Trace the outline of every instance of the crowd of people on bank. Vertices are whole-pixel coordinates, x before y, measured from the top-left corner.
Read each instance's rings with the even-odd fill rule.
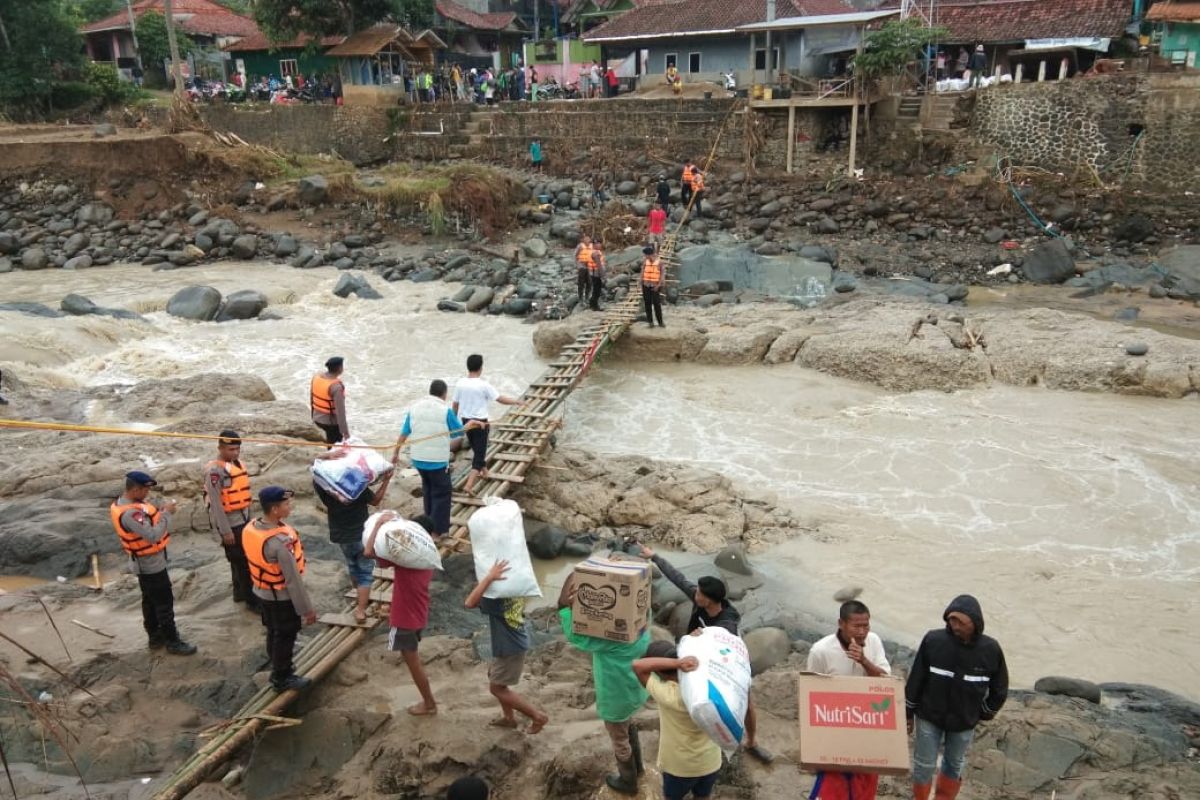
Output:
[[[572,647],[590,655],[597,718],[603,723],[617,768],[604,782],[617,794],[637,795],[645,764],[635,715],[653,698],[659,717],[657,759],[665,800],[711,797],[723,763],[722,749],[693,721],[681,696],[679,676],[700,666],[695,657],[680,658],[673,641],[652,641],[649,625],[630,643],[576,634],[571,612],[578,587],[573,577],[564,582],[557,604],[562,635]],[[226,429],[219,434],[215,455],[201,473],[211,526],[230,566],[232,600],[261,618],[271,687],[281,692],[307,689],[311,680],[295,672],[293,656],[298,633],[319,618],[305,584],[306,562],[302,537],[288,522],[293,510],[294,489],[268,485],[257,492],[257,515],[239,433]],[[944,626],[926,633],[910,666],[905,692],[908,729],[913,736],[912,787],[914,800],[954,800],[960,788],[975,727],[998,714],[1007,697],[1008,679],[1003,651],[985,632],[982,610],[976,598],[964,594],[951,601],[942,616]],[[403,521],[438,541],[451,530],[453,442],[471,449],[470,474],[461,491],[470,496],[476,479],[485,477],[491,403],[516,404],[483,378],[483,357],[472,353],[452,393],[444,380],[432,380],[428,395],[414,402],[406,413],[391,462],[397,465],[403,446],[421,481],[423,513]],[[370,515],[385,502],[390,474],[349,501],[313,484],[327,517],[329,539],[340,548],[357,597],[352,624],[366,624],[372,582],[377,568],[392,569],[387,649],[400,653],[421,699],[406,710],[411,717],[435,717],[440,709],[418,652],[429,618],[432,569],[411,569],[378,556],[375,545],[382,526],[400,519],[394,510]],[[137,469],[126,474],[123,491],[110,507],[111,524],[137,575],[149,647],[183,657],[197,652],[177,628],[167,554],[175,502],[149,499],[157,483],[152,475]],[[553,721],[535,702],[517,691],[532,641],[523,598],[494,599],[484,596],[491,586],[506,579],[509,563],[497,560],[466,595],[464,607],[481,611],[488,620],[492,657],[487,674],[488,689],[501,711],[490,725],[505,729],[537,734]],[[836,630],[811,646],[806,669],[823,674],[882,678],[893,672],[881,640],[871,629],[868,606],[854,599],[840,605]],[[693,582],[650,547],[627,541],[608,557],[646,559],[683,593],[691,607],[686,630],[691,636],[714,626],[740,636],[741,617],[720,577],[708,574]],[[310,382],[310,415],[329,445],[331,458],[349,437],[343,357],[331,357]],[[871,800],[877,795],[877,774],[823,771],[811,796],[820,800]],[[775,758],[758,740],[758,714],[750,690],[740,749],[766,764]],[[467,777],[449,787],[450,800],[488,798],[492,789],[479,777]]]

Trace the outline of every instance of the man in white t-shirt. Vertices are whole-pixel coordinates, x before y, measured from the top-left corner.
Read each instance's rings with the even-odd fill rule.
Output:
[[[817,641],[809,651],[807,666],[809,672],[840,676],[867,676],[876,677],[890,675],[890,668],[880,636],[870,631],[870,613],[867,605],[852,599],[841,605],[837,631]],[[872,774],[860,774],[825,772],[818,774],[817,785],[811,795],[819,800],[824,797],[852,797],[856,800],[875,800],[879,776]]]
[[[482,378],[483,358],[478,354],[471,354],[467,360],[468,377],[458,380],[453,393],[452,408],[465,425],[470,419],[479,422],[480,426],[467,431],[467,440],[473,452],[472,467],[464,488],[465,493],[472,494],[477,479],[481,476],[486,477],[486,456],[488,437],[489,404],[494,401],[506,405],[519,405],[519,399],[500,394],[492,385]]]

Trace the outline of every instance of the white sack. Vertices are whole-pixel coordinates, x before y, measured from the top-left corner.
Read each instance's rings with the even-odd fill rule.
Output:
[[[374,449],[342,447],[335,446],[331,452],[336,454],[336,458],[323,458],[315,460],[311,469],[315,482],[324,489],[347,502],[357,499],[370,484],[393,469],[391,462]],[[344,444],[365,444],[361,439],[352,436]]]
[[[486,498],[485,505],[472,515],[468,524],[477,578],[481,580],[498,560],[506,560],[510,567],[502,581],[493,582],[483,595],[488,598],[542,597],[526,543],[521,510],[515,501]]]
[[[443,569],[439,552],[430,534],[416,522],[398,517],[382,524],[374,544],[374,550],[377,556],[400,566],[413,569]],[[370,516],[364,525],[363,542],[365,546],[382,512]]]
[[[741,741],[751,682],[751,670],[749,654],[743,642],[739,637],[720,627],[706,627],[699,636],[683,636],[677,647],[678,658],[696,657],[700,666],[692,672],[680,671],[678,675],[683,702],[695,724],[726,752],[734,752]]]

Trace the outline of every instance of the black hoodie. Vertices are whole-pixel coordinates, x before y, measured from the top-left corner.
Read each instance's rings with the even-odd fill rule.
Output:
[[[942,616],[945,621],[953,611],[963,613],[974,621],[975,631],[970,643],[963,643],[951,630],[948,624],[942,629],[929,631],[924,637],[915,656],[906,685],[907,715],[920,717],[946,731],[957,732],[972,729],[982,720],[990,720],[997,714],[1007,699],[1008,677],[1004,654],[998,642],[984,633],[984,620],[979,602],[972,595],[960,595],[951,602]]]

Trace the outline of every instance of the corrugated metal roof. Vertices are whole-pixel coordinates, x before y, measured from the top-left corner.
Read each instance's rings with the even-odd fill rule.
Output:
[[[892,9],[838,14],[829,14],[778,18],[771,22],[760,22],[739,27],[738,31],[789,30],[815,27],[857,24],[870,22],[898,15],[898,9]]]

